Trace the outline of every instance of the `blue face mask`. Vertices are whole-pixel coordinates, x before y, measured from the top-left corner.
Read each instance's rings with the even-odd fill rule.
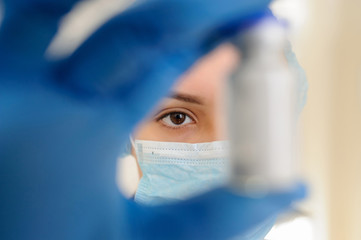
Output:
[[[229,143],[225,141],[191,144],[187,143],[167,142],[163,142],[136,140],[134,146],[138,160],[143,176],[140,181],[135,196],[135,201],[141,204],[154,205],[185,199],[209,190],[227,183],[227,164]],[[274,219],[270,219],[239,236],[234,238],[240,240],[262,240],[272,227],[274,223]]]
[[[228,142],[224,141],[220,141],[205,143],[191,144],[187,143],[144,141],[136,140],[134,144],[137,157],[143,176],[139,183],[135,197],[135,201],[142,204],[154,205],[177,200],[182,200],[209,190],[226,183],[226,167],[225,165],[228,153]]]

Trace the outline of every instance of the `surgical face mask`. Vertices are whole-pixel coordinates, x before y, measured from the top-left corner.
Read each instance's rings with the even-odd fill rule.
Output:
[[[136,140],[133,144],[143,176],[139,182],[138,189],[135,195],[135,201],[141,204],[154,205],[185,199],[200,194],[218,186],[225,185],[227,181],[227,167],[229,144],[227,141],[219,141],[195,144],[171,142],[163,142]],[[267,234],[274,224],[274,219],[269,219],[233,239],[240,240],[261,240]]]
[[[140,181],[138,187],[135,197],[135,201],[142,204],[154,205],[177,200],[182,200],[207,191],[218,186],[225,184],[227,175],[226,172],[226,160],[228,156],[228,142],[224,141],[219,141],[193,144],[173,142],[163,142],[136,140],[134,143],[136,154],[143,176]]]

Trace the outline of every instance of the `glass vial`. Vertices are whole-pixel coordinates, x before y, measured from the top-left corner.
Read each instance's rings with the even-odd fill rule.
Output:
[[[234,44],[237,48],[241,56],[241,61],[239,66],[228,82],[228,120],[231,153],[230,166],[230,179],[232,187],[247,194],[263,194],[270,190],[280,190],[290,187],[294,182],[297,176],[297,171],[295,151],[296,129],[296,117],[295,78],[284,55],[284,49],[286,42],[286,36],[284,28],[280,26],[275,19],[265,19],[235,38]]]

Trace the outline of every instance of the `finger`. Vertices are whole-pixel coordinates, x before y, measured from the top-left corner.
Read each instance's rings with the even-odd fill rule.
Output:
[[[4,18],[0,30],[0,64],[4,70],[12,69],[18,71],[37,69],[44,64],[44,53],[58,29],[59,24],[59,20],[63,15],[67,13],[78,0],[64,0],[60,1],[56,0],[4,0]]]
[[[176,78],[188,68],[199,58],[215,47],[211,40],[214,33],[220,28],[235,20],[244,21],[257,14],[264,12],[267,8],[268,0],[245,1],[233,0],[220,1],[216,0],[207,1],[197,0],[176,0],[166,1],[148,1],[137,5],[113,19],[104,26],[87,41],[68,59],[56,67],[55,78],[63,84],[91,96],[101,96],[121,100],[127,104],[131,103],[135,112],[141,113],[140,115],[134,114],[136,119],[152,106],[159,97],[165,94]],[[217,43],[225,39],[217,36]]]
[[[270,194],[262,198],[251,198],[234,194],[225,189],[219,189],[187,201],[176,204],[149,208],[130,204],[130,219],[132,226],[136,226],[133,230],[132,234],[140,239],[147,239],[147,236],[156,236],[157,239],[229,239],[256,227],[263,223],[265,227],[269,227],[268,224],[276,215],[286,209],[295,201],[304,196],[305,188],[302,184],[294,187],[295,188],[288,192]],[[166,229],[162,226],[167,225]]]
[[[277,215],[290,208],[291,204],[296,201],[303,199],[306,195],[306,188],[303,184],[298,184],[288,191],[271,193],[263,197],[256,198],[234,194],[224,189],[220,189],[200,197],[190,202],[193,203],[205,199],[206,197],[210,200],[200,205],[210,210],[206,211],[205,219],[209,220],[207,223],[209,228],[214,230],[214,232],[209,233],[217,239],[224,239],[236,234],[236,235],[244,233],[261,225],[265,222],[276,217]],[[203,231],[207,233],[206,229]],[[222,220],[221,224],[218,223]]]

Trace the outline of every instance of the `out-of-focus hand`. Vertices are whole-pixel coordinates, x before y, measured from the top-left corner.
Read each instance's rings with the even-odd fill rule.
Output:
[[[255,198],[244,195],[239,195],[226,188],[220,188],[183,202],[156,207],[139,206],[130,202],[129,206],[131,218],[130,227],[132,231],[131,239],[230,239],[233,237],[241,237],[236,239],[255,239],[257,236],[261,238],[265,236],[270,228],[269,224],[276,218],[279,213],[288,209],[294,201],[302,199],[306,196],[307,192],[305,185],[301,184],[296,184],[294,188],[287,191],[270,193],[262,197]],[[253,231],[251,235],[249,230]]]
[[[178,205],[153,208],[144,208],[127,201],[119,195],[115,182],[116,159],[121,145],[136,124],[169,89],[176,79],[198,59],[234,33],[235,26],[240,26],[262,15],[267,10],[268,0],[152,0],[139,2],[107,23],[94,34],[72,56],[57,62],[50,62],[43,56],[58,28],[60,18],[72,8],[77,0],[3,0],[5,13],[0,32],[0,239],[102,239],[151,238],[155,236],[166,239],[173,239],[181,236],[187,239],[198,237],[220,238],[245,229],[264,217],[284,208],[294,199],[292,194],[280,195],[255,202],[235,196],[224,190],[215,191],[204,196]],[[249,209],[266,206],[266,202],[271,206],[247,223],[241,213],[243,208],[252,205]]]

